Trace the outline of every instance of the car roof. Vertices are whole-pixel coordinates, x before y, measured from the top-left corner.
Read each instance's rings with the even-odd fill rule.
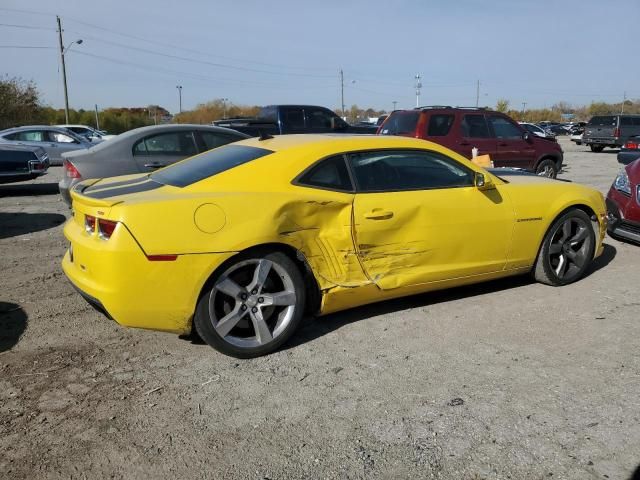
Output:
[[[16,132],[28,130],[50,130],[55,131],[61,133],[69,133],[66,129],[58,126],[46,125],[28,125],[26,126],[22,126],[9,128],[4,130],[0,131],[0,134],[3,134],[11,132]]]
[[[102,142],[97,144],[90,149],[94,152],[97,152],[107,148],[112,148],[123,143],[134,141],[151,134],[157,134],[176,131],[192,130],[196,129],[220,133],[225,133],[235,135],[241,138],[250,138],[250,136],[232,129],[210,125],[194,124],[165,124],[163,125],[155,125],[136,128],[120,134],[111,139],[107,142]]]
[[[313,147],[319,150],[335,150],[336,154],[342,151],[391,148],[418,148],[423,149],[427,147],[437,149],[444,148],[432,142],[409,137],[393,136],[382,136],[371,134],[352,135],[338,134],[295,134],[291,135],[277,135],[267,139],[252,138],[234,143],[234,145],[243,145],[266,149],[276,152],[303,147]]]

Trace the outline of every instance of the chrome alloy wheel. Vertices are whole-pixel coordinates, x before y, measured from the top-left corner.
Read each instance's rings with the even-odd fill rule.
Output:
[[[591,247],[592,236],[590,234],[591,225],[583,219],[579,217],[570,217],[558,225],[552,234],[548,251],[549,263],[557,278],[561,280],[572,277],[582,271],[585,265],[589,262],[590,258],[588,258]]]
[[[550,178],[554,178],[555,169],[549,164],[546,164],[542,169],[537,172],[537,175],[540,176]]]
[[[296,306],[296,291],[290,274],[279,264],[267,259],[250,259],[236,263],[229,268],[218,278],[209,295],[208,307],[210,321],[216,333],[228,343],[241,348],[259,347],[271,342],[283,333],[294,317]]]

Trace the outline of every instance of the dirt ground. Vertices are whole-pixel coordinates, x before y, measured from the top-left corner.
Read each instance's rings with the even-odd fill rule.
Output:
[[[628,479],[640,461],[640,248],[607,238],[605,252],[584,279],[565,288],[552,288],[519,278],[392,301],[308,321],[286,348],[268,357],[245,361],[225,357],[205,345],[167,334],[123,328],[99,315],[73,290],[60,270],[60,261],[66,247],[61,225],[70,213],[56,192],[62,168],[54,167],[39,181],[0,186],[0,477],[13,479],[78,478],[286,479],[290,478],[583,479]],[[614,150],[596,154],[562,140],[566,166],[563,177],[595,186],[605,194],[618,169]]]

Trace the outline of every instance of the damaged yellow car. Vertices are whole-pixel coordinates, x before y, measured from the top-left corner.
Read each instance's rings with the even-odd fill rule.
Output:
[[[72,189],[73,215],[63,230],[71,244],[61,263],[68,278],[87,300],[121,325],[187,334],[194,329],[207,343],[225,354],[245,358],[267,354],[282,345],[297,329],[305,313],[325,314],[385,299],[527,273],[546,284],[563,285],[579,279],[595,257],[602,253],[606,210],[601,193],[589,187],[506,170],[495,175],[438,144],[410,138],[382,136],[346,136],[292,135],[273,138],[251,139],[214,149],[153,173],[81,182]]]

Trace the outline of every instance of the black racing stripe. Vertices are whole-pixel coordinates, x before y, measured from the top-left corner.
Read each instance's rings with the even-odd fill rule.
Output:
[[[146,181],[146,182],[134,185],[111,189],[106,189],[87,194],[83,192],[84,195],[91,198],[101,199],[124,195],[143,192],[153,190],[165,186],[153,181]]]
[[[121,181],[110,183],[101,184],[101,181],[86,188],[83,190],[87,192],[89,191],[100,190],[113,187],[119,187],[143,182],[148,180],[148,176],[144,177],[131,180]]]

